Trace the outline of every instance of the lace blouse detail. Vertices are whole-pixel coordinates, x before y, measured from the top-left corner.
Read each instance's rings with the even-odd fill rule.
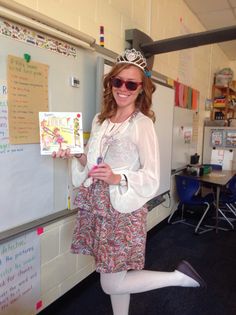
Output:
[[[136,160],[138,165],[139,163],[138,158],[138,154],[136,145],[132,142],[131,142],[129,138],[125,137],[121,137],[120,139],[114,139],[109,146],[107,152],[105,160],[105,163],[110,164],[111,168],[120,169],[128,169],[130,165],[134,163],[135,159]]]

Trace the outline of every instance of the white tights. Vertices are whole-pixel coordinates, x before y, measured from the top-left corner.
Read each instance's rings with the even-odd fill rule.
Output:
[[[154,271],[140,270],[138,271],[125,271],[114,273],[100,273],[100,279],[102,288],[105,293],[110,295],[113,311],[113,315],[128,315],[130,298],[130,294],[135,293],[143,292],[155,289],[171,286],[196,287],[200,285],[194,280],[186,275],[176,270],[172,272],[164,272]]]

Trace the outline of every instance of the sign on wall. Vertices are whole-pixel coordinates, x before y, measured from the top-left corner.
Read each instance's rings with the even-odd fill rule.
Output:
[[[33,314],[40,304],[40,245],[38,233],[34,231],[11,240],[5,243],[0,244],[0,314],[3,315],[15,314],[20,315],[24,315]]]

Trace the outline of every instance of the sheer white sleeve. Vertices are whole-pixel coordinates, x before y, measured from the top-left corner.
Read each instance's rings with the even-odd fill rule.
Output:
[[[73,159],[72,157],[71,170],[72,182],[75,187],[78,187],[87,179],[88,175],[88,163],[84,166],[82,166],[78,159],[74,157]],[[91,136],[97,121],[97,116],[96,114],[93,120],[92,125]],[[85,152],[86,156],[89,149],[90,141],[91,137],[90,138],[85,148],[84,154]]]
[[[88,175],[88,171],[87,166],[88,165],[82,166],[77,158],[73,157],[72,160],[71,166],[71,170],[72,180],[73,186],[78,187],[84,182]]]

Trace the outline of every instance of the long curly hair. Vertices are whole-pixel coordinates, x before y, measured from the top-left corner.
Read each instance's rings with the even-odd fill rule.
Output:
[[[98,120],[100,124],[105,120],[112,117],[116,113],[117,109],[117,105],[114,98],[112,93],[111,78],[116,76],[122,71],[132,66],[131,64],[119,63],[114,65],[110,72],[104,76],[103,86],[104,90],[103,92],[102,107],[101,112],[98,116]],[[140,72],[142,77],[142,93],[138,95],[136,99],[135,104],[136,109],[153,120],[155,123],[155,114],[153,110],[151,110],[152,102],[152,95],[156,89],[154,84],[150,78],[146,77],[144,73],[140,68]]]

